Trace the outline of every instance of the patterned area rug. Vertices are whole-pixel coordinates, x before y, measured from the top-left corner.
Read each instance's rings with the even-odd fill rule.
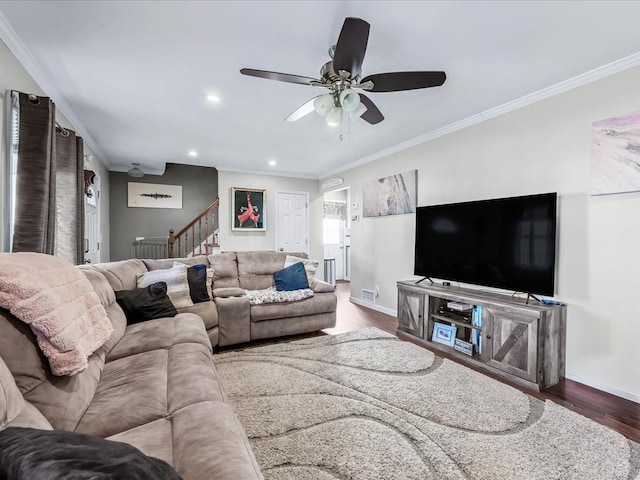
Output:
[[[366,330],[220,354],[214,357],[225,388],[248,435],[266,480],[316,480],[503,479],[640,480],[640,445],[605,427],[551,402],[543,402],[488,377],[374,328]]]

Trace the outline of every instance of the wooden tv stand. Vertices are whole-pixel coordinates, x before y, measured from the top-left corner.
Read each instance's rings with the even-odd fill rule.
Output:
[[[429,348],[440,350],[475,366],[501,376],[513,382],[539,391],[558,383],[565,376],[566,305],[547,305],[534,301],[528,304],[521,298],[457,287],[427,284],[414,281],[399,281],[398,285],[398,336],[408,336]],[[474,348],[471,356],[456,350],[452,347],[432,340],[435,323],[456,327],[456,337],[469,342],[472,329],[477,330],[482,343],[481,350]],[[482,307],[482,327],[471,326],[471,312],[457,312],[446,307],[450,301]]]

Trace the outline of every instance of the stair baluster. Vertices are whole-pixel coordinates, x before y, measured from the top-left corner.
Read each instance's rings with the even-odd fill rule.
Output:
[[[174,233],[174,230],[170,230],[168,242],[169,246],[168,250],[169,258],[177,258],[186,257],[199,254],[209,254],[211,247],[218,247],[216,240],[216,231],[218,228],[218,219],[217,210],[219,207],[219,198],[210,205],[183,228],[178,233]],[[203,226],[203,218],[204,220],[204,229]]]

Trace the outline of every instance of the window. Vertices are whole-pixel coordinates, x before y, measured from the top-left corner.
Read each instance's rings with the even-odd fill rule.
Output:
[[[323,244],[336,244],[340,243],[340,224],[343,220],[331,218],[325,218],[323,222]]]

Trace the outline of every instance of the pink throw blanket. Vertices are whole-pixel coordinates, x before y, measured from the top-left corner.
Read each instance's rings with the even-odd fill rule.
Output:
[[[81,271],[65,261],[48,254],[26,253],[0,253],[0,307],[7,309],[16,317],[30,326],[36,336],[40,348],[48,359],[54,376],[76,375],[88,366],[88,357],[102,345],[111,335],[113,328],[105,310],[87,278]]]

